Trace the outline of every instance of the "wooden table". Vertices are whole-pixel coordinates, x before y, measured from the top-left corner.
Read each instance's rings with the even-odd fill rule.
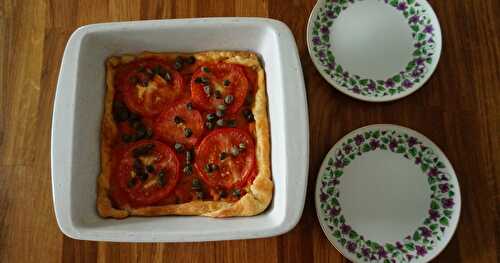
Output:
[[[499,262],[500,256],[499,196],[500,176],[500,21],[497,16],[500,10],[500,1],[493,0],[430,1],[438,15],[443,30],[444,46],[440,63],[434,75],[422,89],[407,98],[392,103],[376,104],[366,103],[349,98],[328,85],[316,71],[308,54],[305,41],[306,22],[316,0],[174,0],[170,1],[70,0],[19,1],[3,0],[0,4],[0,246],[0,262],[158,262],[164,261],[179,262],[341,262],[346,261],[327,240],[321,230],[316,217],[313,200],[313,190],[317,171],[324,156],[331,146],[346,133],[356,128],[373,123],[393,123],[409,127],[423,133],[441,147],[455,167],[461,186],[463,203],[460,223],[455,236],[436,262]],[[52,202],[50,171],[50,134],[53,99],[62,54],[68,37],[79,26],[92,23],[126,20],[195,17],[210,16],[260,16],[278,19],[286,23],[294,33],[300,52],[308,95],[310,123],[310,166],[308,194],[303,215],[299,224],[290,232],[278,237],[255,240],[170,244],[136,244],[77,241],[64,236],[57,227]]]

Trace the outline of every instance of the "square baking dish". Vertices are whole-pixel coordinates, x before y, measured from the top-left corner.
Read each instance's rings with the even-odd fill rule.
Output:
[[[285,233],[297,224],[301,216],[305,200],[308,171],[309,144],[307,103],[301,66],[297,49],[292,33],[286,25],[276,20],[261,18],[202,18],[110,23],[90,25],[79,28],[71,35],[64,52],[58,80],[53,112],[51,149],[52,183],[55,213],[59,227],[64,234],[72,238],[85,240],[135,242],[176,242],[245,239],[267,237]],[[138,53],[144,51],[169,52],[194,52],[209,50],[247,50],[255,52],[259,55],[265,70],[271,133],[271,155],[272,175],[275,186],[273,200],[269,208],[258,216],[220,219],[190,216],[132,217],[120,220],[99,218],[96,209],[96,183],[100,168],[100,131],[105,89],[105,61],[108,56],[126,53]]]

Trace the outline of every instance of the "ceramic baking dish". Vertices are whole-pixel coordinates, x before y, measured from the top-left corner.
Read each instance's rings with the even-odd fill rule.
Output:
[[[65,49],[58,80],[53,113],[51,152],[53,197],[57,221],[62,232],[72,238],[86,240],[140,242],[171,242],[246,239],[274,236],[287,232],[297,224],[302,213],[306,191],[309,149],[307,104],[302,71],[297,49],[292,33],[286,25],[276,20],[257,18],[203,18],[111,23],[88,25],[77,29],[71,36]],[[269,101],[272,153],[272,175],[275,186],[273,202],[265,212],[257,216],[221,219],[189,216],[135,217],[120,220],[100,218],[96,211],[96,180],[100,170],[99,137],[105,87],[105,59],[111,55],[140,52],[145,50],[163,52],[190,52],[210,50],[250,50],[259,54],[266,72],[266,83]]]

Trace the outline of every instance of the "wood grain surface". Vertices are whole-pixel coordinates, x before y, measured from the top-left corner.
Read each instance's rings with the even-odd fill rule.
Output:
[[[430,1],[440,19],[444,41],[443,53],[437,71],[423,88],[409,97],[391,103],[373,104],[354,100],[333,89],[321,77],[314,67],[306,49],[305,36],[307,19],[316,0],[174,0],[170,1],[70,0],[44,0],[22,1],[0,0],[0,262],[260,262],[347,262],[323,236],[316,216],[313,201],[313,191],[316,174],[323,157],[334,143],[349,131],[365,125],[377,123],[393,123],[409,127],[423,133],[441,147],[453,164],[461,184],[462,196],[462,211],[460,223],[453,239],[435,262],[500,262],[499,192],[500,174],[500,19],[500,1],[493,0]],[[50,134],[53,99],[62,54],[69,35],[80,26],[92,23],[115,21],[168,18],[207,17],[214,16],[258,16],[278,19],[286,23],[294,33],[300,53],[306,84],[309,105],[310,127],[310,167],[308,193],[303,215],[298,225],[290,232],[281,236],[266,239],[199,243],[159,244],[138,244],[77,241],[64,236],[57,227],[52,202],[50,171]]]

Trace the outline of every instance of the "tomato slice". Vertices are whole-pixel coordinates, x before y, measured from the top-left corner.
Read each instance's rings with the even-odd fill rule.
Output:
[[[243,104],[249,88],[249,84],[242,67],[238,65],[220,62],[218,63],[205,64],[199,67],[194,73],[191,79],[191,92],[193,100],[196,104],[205,110],[210,111],[214,111],[221,105],[225,105],[226,111],[230,113],[236,112]],[[230,99],[226,99],[229,95]]]
[[[160,142],[152,140],[142,140],[131,145],[123,151],[122,157],[118,162],[117,173],[118,185],[121,191],[127,195],[131,206],[145,206],[155,204],[168,196],[174,189],[179,179],[179,162],[173,150],[166,145]]]
[[[203,118],[199,111],[196,110],[189,106],[190,101],[184,100],[175,104],[164,111],[157,117],[154,128],[156,136],[161,140],[171,143],[179,143],[190,146],[195,145],[203,132]]]
[[[212,132],[205,137],[197,148],[195,165],[203,180],[209,185],[213,187],[221,187],[227,189],[244,186],[251,176],[255,163],[255,148],[253,139],[246,131],[236,128],[222,128]]]
[[[183,96],[184,92],[183,82],[183,78],[180,73],[170,67],[167,62],[156,58],[144,58],[122,66],[117,72],[117,81],[116,79],[117,88],[123,91],[124,101],[130,110],[145,116],[152,116],[160,113],[165,106]]]

